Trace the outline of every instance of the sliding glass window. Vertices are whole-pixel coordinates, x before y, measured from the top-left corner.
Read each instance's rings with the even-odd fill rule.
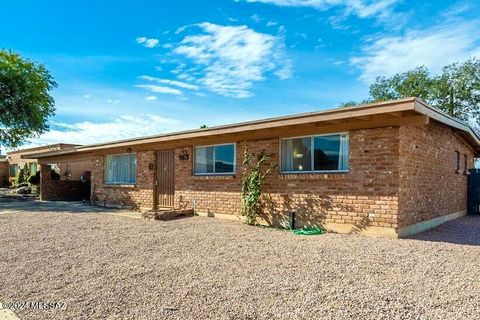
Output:
[[[305,172],[329,172],[334,171],[343,172],[348,171],[349,141],[347,133],[333,134],[283,139],[281,141],[281,171],[286,173]]]
[[[195,147],[194,164],[194,175],[217,174],[235,174],[235,144],[224,144],[220,145]]]

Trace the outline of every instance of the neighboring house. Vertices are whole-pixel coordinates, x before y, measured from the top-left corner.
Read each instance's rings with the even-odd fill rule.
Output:
[[[27,165],[31,176],[39,170],[38,161],[34,158],[30,158],[30,154],[42,152],[53,152],[68,149],[75,147],[80,147],[80,145],[73,144],[59,143],[60,144],[55,144],[17,150],[8,152],[6,157],[4,160],[0,159],[0,184],[2,181],[2,169],[6,170],[7,180],[7,186],[8,184],[8,177],[12,178],[15,177],[20,169]],[[79,181],[81,177],[85,175],[85,173],[91,171],[91,162],[82,160],[83,161],[73,161],[49,164],[52,169],[59,174],[61,180],[70,180]]]
[[[84,158],[93,159],[91,199],[95,203],[122,205],[154,210],[160,207],[193,208],[199,214],[230,218],[239,216],[242,208],[241,195],[244,149],[257,153],[263,149],[274,154],[272,160],[279,167],[267,177],[263,189],[263,223],[287,228],[289,212],[295,211],[298,225],[322,225],[335,232],[352,232],[391,237],[404,237],[466,214],[467,174],[480,150],[480,139],[467,125],[436,110],[417,99],[409,98],[348,108],[342,108],[181,132],[79,147],[35,154],[42,166],[42,199],[51,199],[56,186],[50,181],[47,164]]]

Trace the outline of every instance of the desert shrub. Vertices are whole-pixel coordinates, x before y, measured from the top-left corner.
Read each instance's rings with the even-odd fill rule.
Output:
[[[26,164],[21,168],[19,169],[13,181],[14,186],[18,186],[22,184],[27,183],[30,175],[30,172],[28,164]]]

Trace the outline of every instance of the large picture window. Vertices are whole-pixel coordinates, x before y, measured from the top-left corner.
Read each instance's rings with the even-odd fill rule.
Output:
[[[198,175],[207,174],[235,174],[235,144],[223,144],[222,145],[195,147],[194,164],[194,174]]]
[[[311,172],[334,171],[349,171],[348,163],[349,145],[348,134],[331,134],[324,135],[283,139],[281,141],[281,172]]]
[[[132,184],[136,183],[136,154],[121,154],[119,155],[110,155],[106,156],[105,165],[105,184]]]

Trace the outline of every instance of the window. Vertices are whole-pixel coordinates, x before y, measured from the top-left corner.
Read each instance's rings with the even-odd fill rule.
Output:
[[[33,162],[29,164],[30,172],[31,175],[33,175],[37,173],[37,163]]]
[[[463,174],[465,174],[465,176],[468,172],[468,158],[466,154],[462,155],[464,156],[464,169]]]
[[[460,152],[456,151],[455,151],[455,165],[456,171],[454,172],[459,173],[460,173]]]
[[[235,144],[224,144],[222,145],[208,146],[196,147],[194,157],[194,174],[198,175],[207,174],[235,174]]]
[[[305,137],[281,139],[281,172],[310,172],[333,171],[348,171],[348,161],[349,147],[348,134],[331,134],[324,135]]]
[[[106,156],[105,167],[105,184],[134,184],[136,181],[136,154],[121,154],[119,155],[110,155]]]
[[[10,177],[15,177],[17,175],[18,169],[18,165],[14,164],[16,165],[10,165],[9,169],[9,173]]]

